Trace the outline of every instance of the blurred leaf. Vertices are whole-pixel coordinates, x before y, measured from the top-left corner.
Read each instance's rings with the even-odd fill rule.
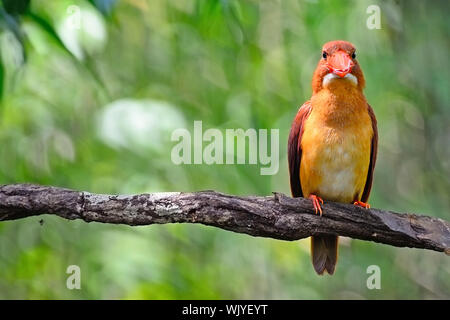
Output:
[[[41,16],[32,12],[28,12],[27,16],[38,25],[55,41],[57,45],[67,53],[68,53],[75,63],[76,66],[88,72],[89,74],[102,91],[104,94],[108,95],[107,91],[101,79],[91,64],[91,60],[89,56],[86,56],[83,64],[73,52],[68,49],[60,37],[51,23]]]
[[[237,40],[242,37],[241,41],[246,39],[245,31],[242,25],[243,15],[241,6],[238,1],[225,2],[225,0],[222,4],[224,12],[228,19],[227,20],[229,25],[230,31]],[[238,35],[241,34],[241,36]]]
[[[51,24],[51,23],[46,20],[40,16],[31,12],[28,12],[27,15],[29,17],[38,25],[55,41],[57,45],[75,59],[77,58],[72,54],[72,52],[71,51],[67,49],[63,42]]]
[[[2,0],[3,6],[6,12],[7,12],[12,15],[21,15],[25,13],[28,9],[29,8],[30,0]]]
[[[21,44],[23,57],[22,56],[24,63],[26,60],[26,54],[24,42],[24,35],[22,30],[21,30],[19,22],[18,17],[16,17],[7,13],[4,9],[0,7],[0,27],[3,23],[7,29],[13,33],[16,38],[20,43]]]

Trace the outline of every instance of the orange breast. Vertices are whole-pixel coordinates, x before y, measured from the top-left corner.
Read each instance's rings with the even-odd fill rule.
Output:
[[[364,97],[354,97],[344,100],[337,99],[325,91],[311,98],[312,111],[305,123],[301,144],[302,150],[302,156],[300,170],[300,179],[303,193],[305,197],[314,194],[327,200],[339,202],[349,203],[360,199],[366,182],[370,159],[371,142],[373,131],[370,117],[367,110],[367,104]]]

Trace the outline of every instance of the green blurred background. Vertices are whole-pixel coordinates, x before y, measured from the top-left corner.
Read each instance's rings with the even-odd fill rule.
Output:
[[[380,141],[371,205],[378,208],[426,214],[450,220],[450,183],[449,34],[449,1],[289,1],[99,0],[85,1],[3,0],[0,5],[0,147],[0,184],[30,182],[102,193],[124,194],[169,191],[191,191],[209,189],[240,195],[268,195],[273,191],[289,193],[286,148],[288,131],[299,106],[310,97],[312,73],[321,54],[321,45],[329,40],[344,39],[354,43],[367,81],[366,95],[378,118]],[[198,225],[171,225],[134,227],[67,221],[50,215],[0,223],[0,298],[5,299],[144,299],[409,299],[450,298],[450,258],[441,253],[398,247],[342,238],[338,266],[334,276],[317,277],[310,262],[309,239],[291,242],[252,237]],[[280,171],[274,176],[261,176],[258,165],[174,165],[170,159],[172,131],[178,127],[192,130],[193,120],[202,120],[204,128],[280,128]],[[369,290],[366,286],[368,265],[378,265],[381,269],[381,290]],[[81,290],[68,290],[66,268],[74,264],[81,267]],[[378,4],[381,10],[381,30],[368,30],[366,7]],[[80,9],[81,20],[73,16]],[[79,20],[80,29],[72,28]]]

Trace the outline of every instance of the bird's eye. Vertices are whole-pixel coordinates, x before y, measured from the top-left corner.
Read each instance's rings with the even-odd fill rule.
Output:
[[[322,54],[323,59],[326,59],[327,57],[327,53],[324,51]]]
[[[353,52],[351,56],[353,60],[354,59],[356,58],[356,52]]]

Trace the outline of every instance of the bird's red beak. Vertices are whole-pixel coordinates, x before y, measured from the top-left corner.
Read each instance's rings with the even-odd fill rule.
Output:
[[[327,60],[327,66],[330,71],[337,75],[341,77],[343,77],[349,73],[354,65],[354,63],[349,54],[344,51],[340,50],[332,54]]]

